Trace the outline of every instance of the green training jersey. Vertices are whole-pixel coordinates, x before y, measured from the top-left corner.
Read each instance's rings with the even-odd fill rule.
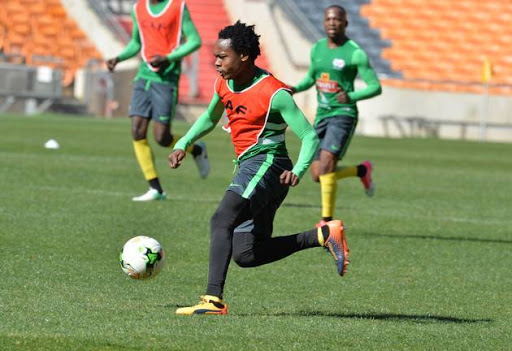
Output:
[[[181,70],[181,59],[196,50],[201,46],[201,40],[196,28],[191,19],[187,6],[184,6],[182,21],[182,34],[187,40],[178,46],[172,53],[167,56],[169,58],[170,64],[165,70],[156,72],[150,69],[144,61],[141,61],[138,72],[134,80],[141,78],[145,79],[150,82],[167,83],[177,84]],[[133,27],[131,40],[122,52],[118,57],[121,62],[133,57],[140,52],[142,45],[138,22],[136,17],[135,8],[131,12]],[[156,15],[164,11],[167,6],[168,2],[173,0],[166,0],[155,4],[149,4],[149,9],[152,14]]]
[[[316,84],[317,92],[317,112],[315,124],[324,118],[342,115],[356,118],[358,114],[356,102],[365,99],[378,95],[381,91],[380,83],[375,72],[369,62],[366,53],[353,41],[348,39],[340,46],[333,48],[328,47],[328,40],[324,38],[315,43],[311,51],[311,63],[307,75],[295,88],[297,92],[304,91]],[[367,85],[365,89],[354,91],[354,82],[358,73]],[[337,101],[336,95],[341,90],[348,92],[349,103],[343,104]]]

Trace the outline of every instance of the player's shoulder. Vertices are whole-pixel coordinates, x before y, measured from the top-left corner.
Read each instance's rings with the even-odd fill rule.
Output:
[[[321,38],[313,44],[312,51],[323,48],[323,47],[327,47],[327,38]]]
[[[364,50],[358,43],[351,39],[348,39],[348,40],[344,46],[344,47],[352,52],[352,58],[357,60],[358,59],[364,59],[368,56]]]
[[[344,46],[348,49],[355,51],[359,50],[364,51],[360,45],[355,41],[354,40],[349,38],[345,44]]]
[[[280,88],[285,87],[283,88],[288,88],[288,85],[283,82],[268,71],[260,68],[261,71],[266,79],[266,83],[274,87]]]

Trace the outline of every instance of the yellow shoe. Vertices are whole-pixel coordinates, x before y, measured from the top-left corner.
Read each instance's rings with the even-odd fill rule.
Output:
[[[228,313],[227,304],[223,303],[221,299],[217,297],[209,295],[205,295],[200,297],[200,302],[196,305],[188,307],[178,308],[175,313],[178,315],[209,314],[225,315]]]

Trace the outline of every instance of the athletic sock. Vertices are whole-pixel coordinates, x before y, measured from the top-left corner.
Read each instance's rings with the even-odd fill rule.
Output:
[[[163,190],[159,181],[159,178],[153,178],[148,181],[151,188],[155,189],[156,190],[161,194],[163,193]]]
[[[357,176],[360,178],[364,177],[366,175],[367,171],[367,169],[365,165],[359,164],[357,167]]]
[[[335,172],[337,180],[338,179],[349,177],[354,177],[358,176],[358,166],[354,166],[346,167],[340,166],[342,167],[337,168]]]
[[[329,227],[326,225],[323,226],[318,228],[317,229],[317,239],[319,246],[324,246],[327,239],[329,235]]]
[[[193,144],[195,145],[192,145],[192,149],[190,152],[188,149],[191,147],[187,148],[187,153],[188,152],[189,152],[195,157],[202,153],[202,147],[197,144]]]
[[[146,180],[150,180],[158,177],[155,169],[154,160],[151,148],[146,138],[140,140],[134,140],[133,143],[135,154],[140,167]]]
[[[337,191],[337,182],[336,175],[334,172],[319,176],[321,187],[322,209],[322,218],[332,218],[333,216],[335,206]]]

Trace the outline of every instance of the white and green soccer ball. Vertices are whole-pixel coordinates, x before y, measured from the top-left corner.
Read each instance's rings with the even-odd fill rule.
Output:
[[[165,252],[158,241],[148,236],[137,236],[127,241],[122,249],[119,257],[119,261],[123,272],[133,279],[145,279],[156,276],[160,272],[164,265],[165,261]]]

